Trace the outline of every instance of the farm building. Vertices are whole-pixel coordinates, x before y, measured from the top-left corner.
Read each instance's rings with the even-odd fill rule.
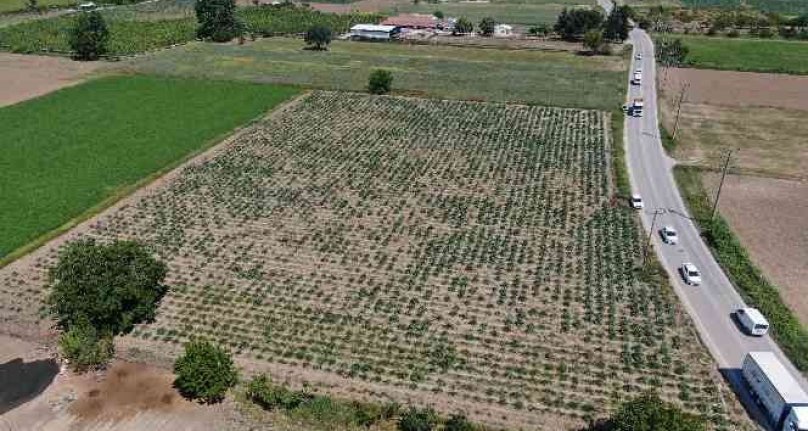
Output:
[[[390,17],[384,20],[381,24],[386,25],[412,29],[434,29],[441,28],[442,21],[431,15],[419,14],[402,14],[396,16]]]
[[[350,39],[367,40],[390,40],[400,32],[400,28],[395,26],[387,25],[365,24],[358,24],[351,27],[349,35]]]

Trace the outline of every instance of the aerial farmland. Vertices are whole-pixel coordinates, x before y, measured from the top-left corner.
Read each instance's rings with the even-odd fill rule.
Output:
[[[704,414],[719,428],[729,421],[721,386],[705,350],[695,339],[689,320],[666,285],[643,276],[636,270],[642,252],[639,226],[631,212],[614,200],[609,114],[600,111],[315,91],[301,96],[200,157],[34,253],[7,266],[0,273],[5,321],[36,323],[47,268],[53,264],[60,245],[77,238],[134,239],[147,243],[169,266],[168,291],[154,323],[138,326],[124,343],[159,356],[170,356],[192,337],[202,336],[228,347],[252,371],[283,371],[293,385],[313,385],[331,393],[366,399],[432,405],[445,412],[461,410],[487,425],[549,429],[573,426],[612,410],[620,401],[649,388],[689,411]]]

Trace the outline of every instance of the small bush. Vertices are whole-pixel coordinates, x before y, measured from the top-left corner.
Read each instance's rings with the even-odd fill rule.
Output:
[[[412,407],[400,417],[398,424],[398,429],[401,431],[430,431],[434,429],[438,421],[437,414],[430,408],[420,409]]]
[[[492,36],[495,30],[496,24],[495,20],[491,17],[484,17],[481,21],[479,25],[480,33],[484,36]]]
[[[72,325],[70,329],[62,334],[60,338],[59,343],[62,353],[69,361],[70,368],[76,371],[84,371],[92,369],[100,368],[107,364],[114,354],[114,347],[111,334],[101,334],[86,321],[83,321],[76,324]]]
[[[109,31],[105,22],[101,14],[97,10],[85,13],[80,13],[77,18],[74,26],[70,32],[69,40],[70,48],[74,53],[75,59],[91,61],[97,60],[103,55],[107,53],[107,43],[109,39]]]
[[[310,47],[316,50],[326,50],[333,37],[332,30],[328,27],[321,25],[316,25],[308,29],[304,37],[305,43]]]
[[[298,407],[304,402],[312,398],[310,395],[299,391],[293,391],[283,386],[278,385],[274,385],[269,377],[262,374],[252,379],[248,385],[247,392],[248,398],[263,408],[269,410],[279,409],[290,410]]]
[[[462,414],[454,414],[444,423],[443,431],[475,431],[476,427]]]
[[[393,77],[390,71],[382,69],[377,69],[371,72],[368,83],[368,91],[373,94],[386,94],[390,92],[392,85]]]
[[[473,33],[473,25],[471,21],[464,17],[460,17],[456,22],[453,29],[453,35]]]
[[[238,379],[238,373],[229,354],[221,348],[203,340],[196,340],[186,344],[184,354],[177,359],[174,366],[174,371],[177,377],[174,383],[178,390],[187,398],[199,400],[206,403],[213,403],[222,400],[227,390],[236,384]]]

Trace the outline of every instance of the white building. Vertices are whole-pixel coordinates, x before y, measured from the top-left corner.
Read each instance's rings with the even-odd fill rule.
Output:
[[[497,24],[494,29],[494,36],[500,37],[511,36],[513,33],[513,28],[511,25],[503,24]]]
[[[400,32],[400,28],[395,26],[370,24],[358,24],[351,27],[349,35],[351,39],[366,40],[389,40],[391,39]]]

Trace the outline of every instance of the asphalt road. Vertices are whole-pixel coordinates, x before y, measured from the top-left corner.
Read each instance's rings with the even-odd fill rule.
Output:
[[[670,275],[673,287],[689,313],[703,341],[742,400],[747,401],[748,396],[739,384],[738,372],[747,351],[773,351],[808,391],[808,385],[804,377],[794,367],[770,337],[751,337],[742,333],[730,315],[733,311],[745,305],[741,297],[718,264],[702,239],[684,204],[672,175],[674,161],[665,154],[659,135],[657,112],[656,75],[653,43],[645,31],[636,28],[630,34],[630,41],[633,45],[632,66],[627,79],[629,100],[642,96],[645,105],[643,117],[626,117],[625,128],[628,167],[633,192],[641,195],[646,207],[640,214],[646,233],[650,233],[652,245],[658,257]],[[691,262],[701,270],[703,282],[699,287],[684,284],[678,270],[682,262]],[[666,225],[674,227],[678,231],[679,241],[677,245],[664,244],[657,230]],[[642,72],[642,85],[630,85],[630,77],[638,67]],[[658,213],[654,229],[650,232],[654,212]],[[636,53],[642,53],[642,60],[635,60]],[[752,415],[757,416],[753,408]]]

